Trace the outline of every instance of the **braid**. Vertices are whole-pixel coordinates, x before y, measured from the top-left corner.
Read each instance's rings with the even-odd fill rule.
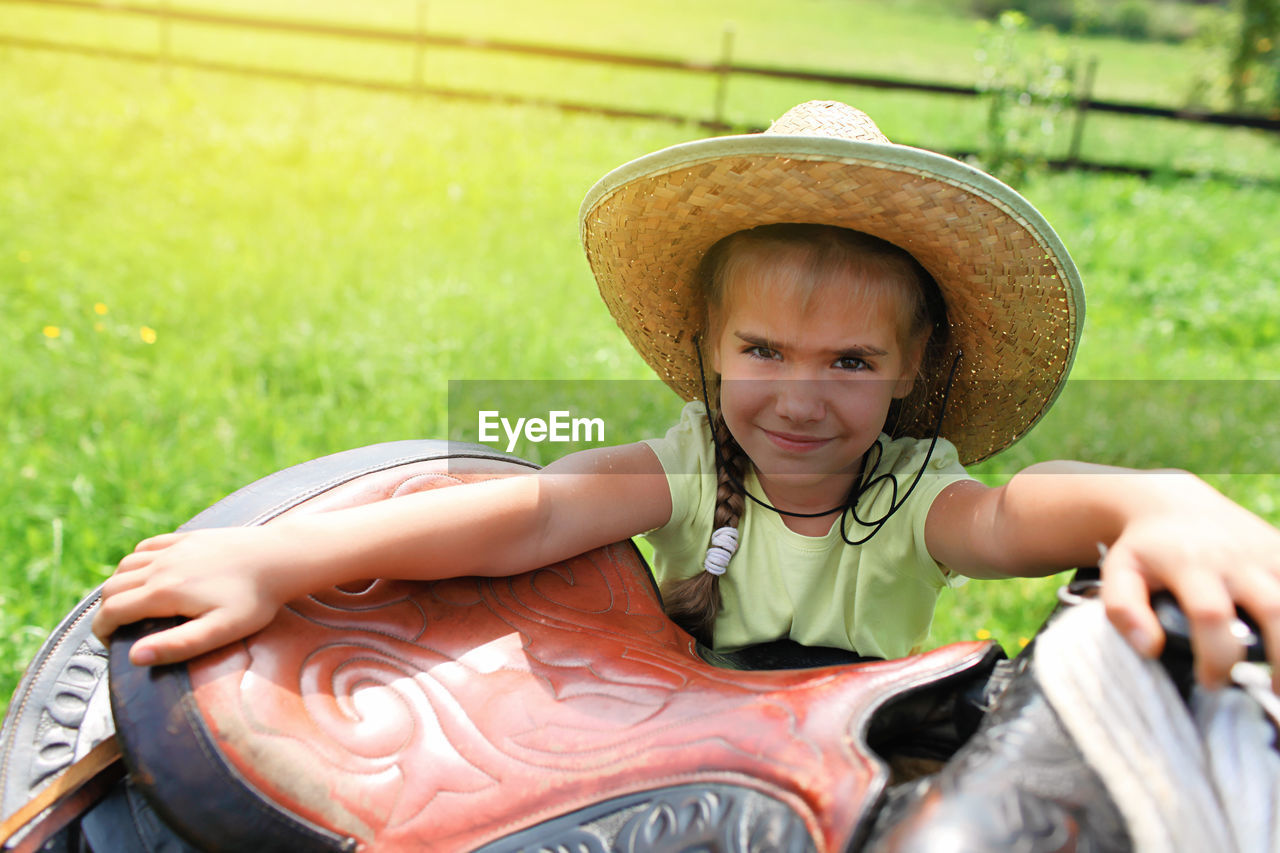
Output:
[[[736,536],[726,540],[721,530],[728,527],[736,533],[745,506],[744,497],[734,486],[732,481],[745,482],[747,457],[731,434],[721,414],[717,413],[712,424],[716,439],[712,444],[720,450],[716,460],[717,478],[716,504],[714,511],[714,532],[708,552],[708,561],[721,560],[726,565],[736,547]],[[719,574],[704,569],[692,577],[667,583],[662,590],[667,615],[697,639],[707,645],[712,645],[714,621],[722,605]],[[723,552],[721,557],[712,556],[716,551]]]
[[[717,473],[718,477],[714,521],[716,527],[737,527],[745,507],[745,498],[733,485],[734,481],[741,483],[745,482],[747,457],[728,428],[722,414],[717,412],[712,427],[721,452],[717,461]]]

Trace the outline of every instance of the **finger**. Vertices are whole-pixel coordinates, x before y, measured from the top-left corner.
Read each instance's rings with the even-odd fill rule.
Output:
[[[101,603],[91,622],[92,631],[99,641],[108,646],[112,635],[124,623],[117,614],[117,609],[111,606],[108,600],[104,598]]]
[[[1151,606],[1150,599],[1152,591],[1132,555],[1127,549],[1117,546],[1110,550],[1103,561],[1101,595],[1108,618],[1134,649],[1146,658],[1159,655],[1165,641],[1164,632]]]
[[[141,552],[159,550],[170,546],[189,535],[189,532],[172,532],[154,536],[144,539],[137,544],[134,549],[134,553]]]
[[[151,550],[136,550],[124,556],[116,566],[116,575],[131,573],[150,565],[160,553],[158,549]]]
[[[1238,576],[1233,577],[1228,587],[1235,600],[1240,601],[1260,629],[1266,658],[1273,666],[1273,689],[1280,694],[1280,578],[1264,567],[1244,566]]]
[[[152,537],[143,540],[136,545],[133,551],[123,557],[119,562],[116,569],[116,574],[132,572],[150,565],[160,552],[177,544],[189,536],[189,532],[175,532]]]
[[[117,572],[106,579],[102,584],[101,593],[103,600],[108,599],[123,592],[145,584],[152,573],[138,570],[145,567],[140,565],[129,571]]]
[[[95,637],[105,646],[109,646],[110,638],[117,626],[113,621],[104,617],[100,609],[94,615],[91,621],[91,630]]]
[[[164,592],[146,588],[142,583],[134,587],[102,599],[92,623],[92,631],[105,644],[120,626],[140,621],[144,618],[194,614],[185,614],[172,597]]]
[[[1207,688],[1216,689],[1226,684],[1232,666],[1244,658],[1244,646],[1232,630],[1236,617],[1234,601],[1224,581],[1219,576],[1193,571],[1185,571],[1170,578],[1170,590],[1178,601],[1190,625],[1192,649],[1197,680]]]
[[[244,636],[244,631],[236,629],[233,622],[225,615],[225,611],[214,611],[200,617],[139,639],[130,650],[130,662],[138,666],[152,666],[182,662],[219,648]]]

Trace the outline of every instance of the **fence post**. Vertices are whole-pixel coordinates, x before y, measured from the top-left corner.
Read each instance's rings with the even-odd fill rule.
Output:
[[[724,124],[723,114],[727,91],[728,80],[732,63],[732,49],[735,29],[733,23],[726,23],[723,31],[721,56],[717,71],[717,81],[713,119],[718,124]]]
[[[1095,76],[1098,63],[1097,55],[1089,57],[1084,77],[1076,98],[1076,114],[1067,160],[1070,167],[1074,168],[1078,165],[1083,136],[1085,119],[1090,106]]]
[[[413,87],[420,95],[424,86],[425,62],[425,41],[427,14],[427,0],[418,0],[417,5],[416,28],[416,38],[413,73]]]

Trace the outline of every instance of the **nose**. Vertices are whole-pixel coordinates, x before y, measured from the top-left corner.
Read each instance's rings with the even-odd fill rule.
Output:
[[[803,380],[779,380],[775,395],[775,410],[779,417],[793,423],[810,423],[822,420],[825,415],[826,406],[820,382]]]

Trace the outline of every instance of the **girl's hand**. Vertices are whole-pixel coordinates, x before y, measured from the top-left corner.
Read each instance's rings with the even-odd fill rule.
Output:
[[[191,621],[140,639],[133,645],[129,659],[136,665],[153,665],[180,662],[247,636],[266,626],[284,603],[299,594],[288,589],[284,580],[306,555],[297,542],[268,527],[214,529],[162,535],[145,540],[120,562],[115,574],[104,583],[101,605],[93,621],[93,632],[105,643],[117,627],[147,618],[185,616]]]
[[[1267,657],[1275,669],[1273,687],[1280,692],[1280,531],[1233,503],[1194,477],[1178,481],[1176,507],[1145,513],[1128,523],[1108,551],[1102,566],[1102,597],[1111,621],[1140,653],[1149,656],[1159,655],[1165,638],[1150,604],[1150,593],[1167,589],[1177,600],[1189,621],[1197,679],[1209,688],[1226,684],[1232,666],[1244,657],[1244,645],[1238,633],[1236,606],[1241,606],[1260,626]]]

